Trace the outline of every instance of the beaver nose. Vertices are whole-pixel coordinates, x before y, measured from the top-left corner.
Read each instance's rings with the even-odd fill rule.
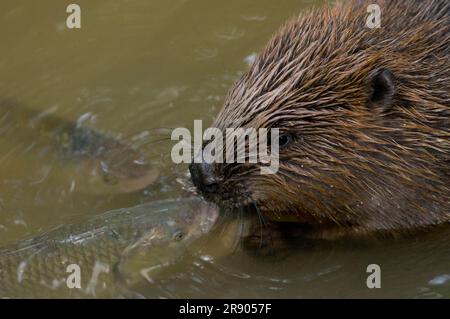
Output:
[[[202,163],[191,163],[189,167],[193,183],[201,192],[208,193],[214,193],[218,191],[219,187],[219,183],[215,176],[214,172],[214,168],[212,164]]]

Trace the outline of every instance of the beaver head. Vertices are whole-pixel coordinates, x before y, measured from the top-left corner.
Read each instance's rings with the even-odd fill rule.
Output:
[[[227,206],[255,205],[264,214],[282,220],[293,217],[300,222],[368,230],[408,229],[416,226],[435,224],[448,220],[450,215],[450,107],[449,103],[450,75],[449,43],[450,37],[450,5],[448,1],[405,1],[381,1],[382,27],[374,30],[366,27],[367,14],[365,5],[348,3],[309,12],[285,24],[270,41],[249,70],[234,85],[229,92],[224,105],[213,126],[223,130],[227,128],[279,128],[279,171],[272,175],[261,175],[258,164],[211,164],[203,163],[190,165],[194,183],[202,191],[206,198]]]

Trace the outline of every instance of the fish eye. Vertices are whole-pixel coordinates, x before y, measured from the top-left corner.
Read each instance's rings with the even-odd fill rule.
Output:
[[[174,233],[173,238],[176,241],[180,241],[184,239],[185,235],[182,231],[178,231]]]
[[[279,147],[285,147],[289,145],[292,142],[293,138],[291,134],[286,132],[285,133],[281,133],[279,136]]]

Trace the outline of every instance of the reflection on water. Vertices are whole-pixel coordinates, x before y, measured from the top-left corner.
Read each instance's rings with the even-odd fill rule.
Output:
[[[159,172],[159,177],[151,185],[131,193],[116,193],[84,191],[72,191],[75,177],[70,166],[61,166],[55,179],[50,176],[56,165],[46,157],[48,144],[37,144],[34,136],[17,132],[14,138],[5,138],[12,123],[1,121],[0,130],[0,245],[71,221],[75,216],[97,214],[108,210],[165,198],[182,196],[187,182],[187,167],[170,163],[169,129],[176,127],[192,127],[194,119],[203,119],[208,125],[219,109],[228,88],[250,64],[258,51],[283,21],[311,5],[313,1],[284,0],[275,2],[271,0],[193,1],[188,0],[156,1],[77,1],[82,10],[82,30],[65,29],[65,3],[55,0],[30,1],[24,0],[5,0],[0,3],[0,32],[2,43],[0,58],[0,100],[8,100],[28,108],[37,114],[51,110],[54,116],[72,124],[84,114],[92,115],[92,128],[122,141],[140,152]],[[212,257],[214,248],[200,249],[175,266],[167,268],[157,282],[136,287],[140,294],[149,297],[351,297],[450,297],[449,231],[445,229],[408,239],[379,243],[299,243],[299,249],[286,258],[277,262],[258,259],[239,251],[222,258]],[[380,264],[382,271],[382,289],[370,290],[366,287],[366,266],[372,263]],[[0,108],[0,120],[6,112]],[[37,153],[30,153],[32,147]]]

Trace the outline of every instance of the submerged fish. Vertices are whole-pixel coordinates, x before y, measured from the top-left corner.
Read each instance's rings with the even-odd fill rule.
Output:
[[[41,235],[19,242],[0,250],[0,297],[68,297],[79,296],[83,297],[98,296],[118,297],[123,291],[123,281],[119,277],[128,275],[135,278],[134,274],[129,273],[133,269],[127,266],[134,264],[134,254],[146,251],[147,261],[154,256],[153,267],[163,267],[176,262],[184,253],[188,245],[211,230],[219,215],[219,211],[216,205],[195,198],[168,201],[160,201],[125,209],[118,209],[97,216],[80,223],[61,226]]]
[[[60,178],[64,178],[83,191],[93,193],[107,193],[130,192],[141,189],[152,183],[158,176],[158,171],[148,163],[140,151],[114,137],[101,133],[86,124],[89,114],[80,117],[75,123],[58,117],[54,115],[55,109],[51,109],[38,113],[10,100],[0,100],[0,130],[2,134],[2,142],[10,143],[24,153],[22,157],[30,155],[31,160],[39,161],[46,165],[50,161],[55,174]],[[19,157],[14,153],[14,158]]]

